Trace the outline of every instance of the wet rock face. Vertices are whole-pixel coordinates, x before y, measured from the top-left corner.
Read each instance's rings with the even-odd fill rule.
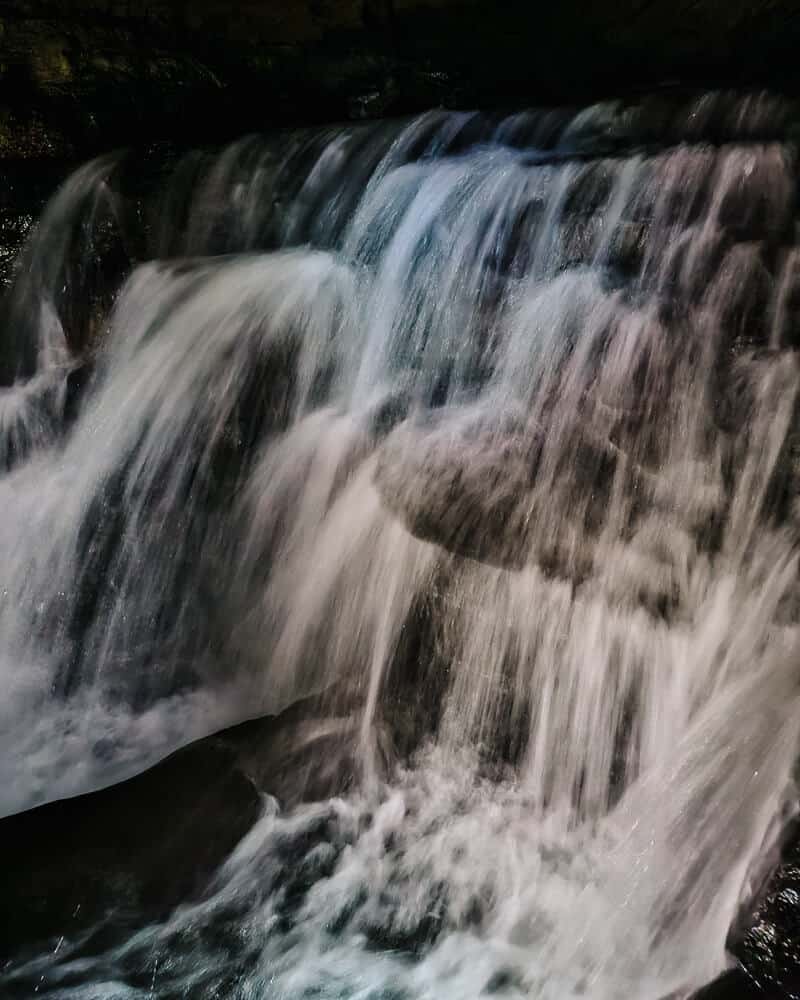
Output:
[[[736,955],[757,982],[763,986],[765,995],[796,996],[800,985],[800,963],[798,954],[800,945],[800,842],[796,828],[786,847],[782,862],[761,902],[752,925],[742,939],[733,946]]]

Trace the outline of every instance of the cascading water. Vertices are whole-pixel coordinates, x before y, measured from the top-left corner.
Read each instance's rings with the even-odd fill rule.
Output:
[[[726,967],[726,936],[769,864],[770,848],[793,806],[792,776],[800,725],[798,566],[800,466],[795,147],[784,140],[790,108],[777,99],[714,94],[653,120],[652,107],[600,106],[575,115],[531,112],[504,118],[438,112],[404,124],[355,126],[241,142],[217,157],[196,154],[179,163],[146,212],[124,195],[113,159],[86,166],[55,199],[27,250],[8,300],[0,359],[17,377],[0,394],[0,776],[4,813],[121,780],[194,738],[313,696],[314,732],[335,733],[346,751],[332,798],[280,807],[264,781],[263,816],[197,900],[98,949],[69,933],[5,964],[6,989],[55,997],[533,997],[546,1000],[684,997]],[[101,288],[131,269],[109,313]]]

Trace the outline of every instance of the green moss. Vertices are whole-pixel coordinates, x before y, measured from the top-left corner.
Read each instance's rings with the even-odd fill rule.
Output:
[[[56,37],[44,40],[37,44],[30,54],[30,66],[32,79],[40,86],[45,89],[53,87],[62,87],[71,84],[74,77],[73,68],[65,52],[67,44],[65,39]]]

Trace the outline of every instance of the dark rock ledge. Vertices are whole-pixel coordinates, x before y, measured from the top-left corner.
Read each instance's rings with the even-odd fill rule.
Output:
[[[352,728],[319,725],[313,720],[320,706],[312,698],[277,717],[247,722],[182,748],[147,772],[109,788],[53,803],[0,820],[0,849],[7,860],[3,896],[5,920],[0,921],[0,970],[49,948],[61,937],[82,941],[87,955],[124,940],[136,929],[166,919],[178,905],[205,897],[215,871],[261,815],[263,793],[273,794],[284,807],[345,792],[356,774]],[[797,888],[800,884],[800,849],[795,842],[787,847],[784,859],[743,938],[732,944],[740,964],[688,1000],[782,1000],[799,995]],[[9,995],[24,997],[31,981],[22,977]]]
[[[677,80],[691,85],[768,85],[796,92],[800,71],[795,57],[800,41],[800,0],[621,0],[590,4],[577,0],[548,4],[515,0],[283,0],[0,0],[0,159],[79,159],[116,145],[164,138],[215,141],[278,123],[379,116],[441,105],[484,106],[499,102],[562,103],[651,88]]]

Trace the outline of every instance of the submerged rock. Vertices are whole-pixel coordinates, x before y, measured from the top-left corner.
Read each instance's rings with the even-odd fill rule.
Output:
[[[0,820],[0,846],[6,858],[15,858],[4,884],[4,904],[15,920],[3,930],[3,959],[19,958],[59,935],[78,940],[88,927],[123,941],[133,928],[164,918],[180,904],[202,896],[214,873],[256,822],[262,811],[264,794],[275,797],[283,808],[344,793],[357,773],[358,726],[348,718],[317,720],[324,701],[312,698],[287,710],[283,715],[244,723],[181,749],[146,772],[109,788],[53,803]]]
[[[76,936],[111,913],[123,928],[129,921],[139,925],[166,915],[178,904],[202,890],[205,881],[257,819],[260,809],[258,792],[238,767],[235,749],[224,737],[213,737],[183,749],[144,774],[109,789],[50,804],[0,821],[0,843],[6,857],[16,859],[5,884],[5,905],[15,920],[4,929],[4,957],[10,958],[60,935]]]

